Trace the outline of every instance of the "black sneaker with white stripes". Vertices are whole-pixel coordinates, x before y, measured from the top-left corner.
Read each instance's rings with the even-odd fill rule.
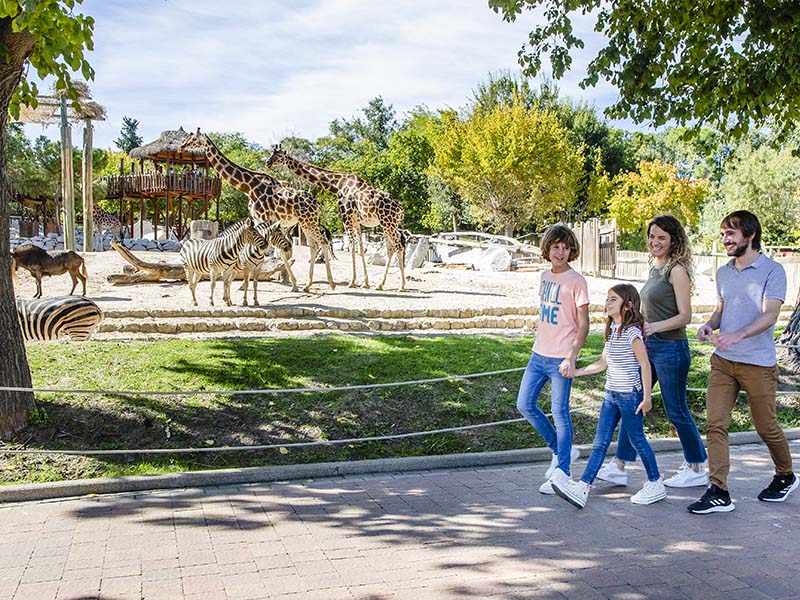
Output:
[[[759,500],[770,502],[781,502],[785,500],[791,492],[797,488],[800,482],[797,476],[792,473],[785,475],[775,475],[769,486],[760,492],[758,496]]]
[[[732,503],[729,492],[720,488],[714,484],[710,484],[701,498],[687,507],[687,511],[697,514],[706,514],[716,512],[729,512],[735,510],[735,505]]]

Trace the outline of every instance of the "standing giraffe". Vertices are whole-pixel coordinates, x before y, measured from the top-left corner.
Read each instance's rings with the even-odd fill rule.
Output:
[[[320,224],[321,205],[310,193],[286,186],[281,182],[265,173],[250,170],[235,164],[220,151],[210,138],[199,130],[194,134],[189,134],[181,146],[182,150],[201,151],[205,154],[211,166],[229,183],[248,196],[248,210],[254,220],[268,223],[279,222],[282,228],[287,229],[297,223],[309,241],[310,260],[308,282],[302,291],[307,292],[312,284],[314,268],[318,249],[322,248],[328,281],[332,290],[335,286],[330,265],[330,242],[322,230]],[[286,258],[282,255],[285,267],[292,283],[293,291],[297,289],[296,281]]]
[[[102,232],[107,229],[111,231],[113,241],[122,240],[121,230],[122,230],[120,219],[116,216],[103,210],[96,205],[93,206],[92,218],[94,226],[94,231],[102,237]],[[84,246],[86,246],[86,240],[84,240]],[[101,250],[105,249],[101,245]]]
[[[338,206],[344,227],[351,241],[352,277],[349,287],[356,287],[357,276],[356,259],[356,248],[358,248],[364,273],[364,286],[369,287],[368,277],[361,230],[362,226],[373,227],[381,225],[386,240],[387,260],[382,280],[377,289],[382,290],[386,281],[390,264],[394,255],[397,254],[401,277],[400,291],[405,289],[405,280],[404,267],[406,234],[400,228],[404,214],[402,206],[386,192],[370,184],[355,174],[338,172],[324,169],[289,156],[280,146],[275,146],[266,164],[268,168],[275,164],[281,164],[297,175],[318,186],[337,195],[339,199]]]

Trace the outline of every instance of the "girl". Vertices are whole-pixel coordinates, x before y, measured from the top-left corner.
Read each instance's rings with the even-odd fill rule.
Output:
[[[605,392],[605,398],[601,407],[592,452],[580,481],[565,479],[553,480],[553,486],[555,493],[578,508],[585,507],[590,487],[602,464],[617,425],[621,422],[621,434],[626,434],[642,459],[648,479],[640,491],[631,497],[631,502],[638,504],[651,504],[666,497],[666,491],[661,479],[654,454],[644,435],[643,418],[652,407],[650,367],[642,334],[644,323],[640,311],[640,299],[637,290],[631,284],[619,284],[610,289],[605,303],[607,318],[605,334],[606,341],[601,359],[574,372],[574,376],[592,375],[607,370]]]
[[[691,357],[685,327],[691,320],[691,252],[688,238],[680,222],[672,215],[662,215],[654,218],[647,226],[647,241],[652,263],[649,277],[641,291],[642,311],[645,321],[646,346],[652,370],[653,383],[659,382],[665,410],[680,439],[685,460],[676,474],[663,482],[668,487],[707,486],[708,476],[705,464],[707,456],[699,431],[688,407],[686,390]],[[620,434],[615,457],[598,472],[597,478],[621,485],[627,484],[626,462],[635,461],[636,451],[626,436]]]
[[[551,269],[542,273],[540,289],[540,315],[533,352],[522,379],[517,400],[517,408],[543,438],[553,453],[551,463],[545,474],[546,481],[538,488],[542,494],[554,494],[550,478],[569,479],[571,462],[579,456],[578,451],[572,447],[573,429],[569,408],[569,399],[576,358],[587,337],[589,326],[589,304],[588,287],[585,278],[570,267],[569,263],[579,256],[580,247],[576,235],[564,224],[554,224],[545,231],[541,244],[542,256],[551,262]],[[538,397],[548,379],[551,385],[551,409],[555,427],[537,404]]]

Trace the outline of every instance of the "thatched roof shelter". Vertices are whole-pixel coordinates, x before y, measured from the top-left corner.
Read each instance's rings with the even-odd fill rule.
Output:
[[[181,144],[185,142],[189,134],[181,128],[177,130],[169,130],[162,132],[157,140],[131,150],[128,155],[132,158],[142,160],[152,160],[156,162],[185,163],[205,163],[205,156],[202,151],[188,151],[180,149]]]
[[[36,107],[25,105],[20,106],[19,122],[47,125],[60,123],[60,116],[61,98],[65,93],[52,87],[50,96],[38,96]],[[74,123],[88,120],[101,121],[106,120],[106,111],[104,107],[91,100],[91,94],[88,85],[84,82],[77,80],[72,83],[78,94],[78,107],[73,106],[73,101],[67,97],[67,122]]]

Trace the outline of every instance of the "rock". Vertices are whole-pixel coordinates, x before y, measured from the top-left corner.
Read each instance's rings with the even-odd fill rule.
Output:
[[[510,271],[512,260],[511,254],[503,248],[498,247],[494,247],[486,250],[473,264],[475,269],[481,271]]]
[[[407,246],[406,253],[405,266],[408,268],[417,268],[421,267],[427,256],[429,251],[430,245],[428,236],[421,236],[415,244]]]

